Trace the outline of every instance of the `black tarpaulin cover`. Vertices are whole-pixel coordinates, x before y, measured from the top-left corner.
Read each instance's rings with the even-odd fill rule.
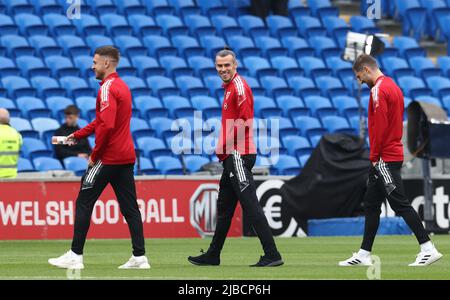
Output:
[[[339,217],[347,217],[355,215],[361,208],[361,204],[364,194],[370,166],[369,153],[365,146],[360,143],[359,137],[345,134],[324,135],[300,174],[288,181],[282,186],[281,190],[285,207],[293,217],[299,220]]]

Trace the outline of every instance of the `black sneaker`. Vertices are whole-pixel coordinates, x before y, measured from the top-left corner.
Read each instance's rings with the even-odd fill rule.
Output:
[[[259,261],[255,264],[254,265],[250,265],[250,267],[275,267],[283,265],[284,263],[280,255],[275,256],[271,256],[265,255],[263,256],[261,256]]]
[[[188,259],[189,262],[195,265],[202,266],[215,266],[220,265],[220,255],[212,254],[211,252],[207,252],[205,253],[202,248],[201,252],[202,254],[198,256],[192,257],[194,256],[189,256]]]

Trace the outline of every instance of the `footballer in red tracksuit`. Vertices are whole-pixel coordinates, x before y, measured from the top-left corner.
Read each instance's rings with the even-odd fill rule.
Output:
[[[391,78],[384,75],[379,69],[375,59],[367,55],[361,55],[355,63],[353,69],[357,78],[371,88],[368,112],[368,124],[370,148],[370,160],[372,165],[370,171],[363,203],[365,208],[365,227],[361,250],[354,257],[340,263],[342,265],[358,265],[365,259],[365,255],[371,252],[373,244],[379,224],[382,203],[387,199],[391,207],[398,215],[402,217],[413,232],[422,248],[431,247],[430,239],[424,228],[419,216],[406,197],[401,177],[401,169],[404,157],[402,144],[404,105],[404,98],[401,90]]]
[[[109,182],[116,195],[121,211],[125,218],[131,234],[133,250],[133,255],[142,257],[145,253],[143,226],[136,198],[134,175],[135,151],[130,128],[130,121],[132,114],[132,96],[129,88],[116,72],[112,72],[101,81],[96,100],[96,117],[92,122],[83,128],[73,133],[73,138],[77,140],[85,138],[95,133],[95,145],[90,158],[91,164],[82,178],[82,183],[76,205],[76,215],[74,227],[74,235],[72,243],[72,251],[77,254],[82,255],[94,204]]]
[[[235,54],[231,51],[226,49],[219,52],[216,56],[216,68],[223,82],[224,96],[222,107],[222,124],[216,151],[216,155],[222,163],[224,169],[220,181],[217,205],[218,214],[215,232],[207,252],[197,257],[190,256],[187,260],[196,265],[220,265],[220,254],[228,232],[236,206],[239,201],[245,215],[252,225],[263,247],[264,254],[254,266],[278,266],[284,264],[275,244],[272,233],[256,194],[256,188],[251,171],[255,163],[256,157],[256,149],[253,139],[254,100],[251,89],[243,78],[236,71],[237,64]]]

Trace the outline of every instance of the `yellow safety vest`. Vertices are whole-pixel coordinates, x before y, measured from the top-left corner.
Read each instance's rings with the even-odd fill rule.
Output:
[[[0,178],[15,178],[17,175],[17,169],[19,154],[20,149],[22,145],[22,136],[15,129],[8,125],[0,125]]]

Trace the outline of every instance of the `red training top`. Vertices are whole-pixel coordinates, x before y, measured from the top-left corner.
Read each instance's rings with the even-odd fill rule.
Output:
[[[370,147],[370,161],[377,162],[380,158],[386,162],[403,161],[404,157],[402,140],[403,126],[404,100],[403,95],[401,90],[390,77],[382,76],[377,78],[375,85],[371,90],[368,112],[368,124]]]
[[[130,164],[135,162],[135,151],[130,129],[130,122],[132,114],[132,98],[130,90],[123,80],[121,80],[117,73],[113,73],[108,76],[100,83],[101,87],[98,92],[96,102],[96,118],[88,125],[74,133],[75,139],[81,139],[95,133],[95,146],[91,155],[91,160],[95,163],[98,159],[105,165]]]
[[[253,139],[253,132],[254,104],[253,95],[251,89],[243,78],[237,72],[229,82],[222,85],[225,90],[222,108],[222,121],[219,139],[216,149],[216,154],[220,161],[224,160],[236,150],[242,155],[249,154],[255,154],[256,150]]]

